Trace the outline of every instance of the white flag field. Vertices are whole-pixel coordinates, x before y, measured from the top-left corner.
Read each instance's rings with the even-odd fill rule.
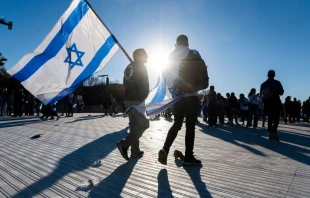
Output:
[[[88,78],[95,73],[102,70],[119,48],[114,38],[89,6],[85,0],[73,0],[70,6],[61,17],[56,24],[43,41],[33,52],[26,55],[14,66],[7,71],[16,79],[33,95],[45,104],[52,104],[72,92],[78,87]]]
[[[114,36],[110,33],[85,0],[73,0],[70,6],[61,17],[56,24],[43,41],[34,51],[26,55],[14,66],[7,71],[27,89],[27,90],[44,104],[53,104],[64,97],[73,92],[87,79],[95,73],[103,69],[107,64],[119,48],[117,41]],[[172,98],[167,87],[165,78],[161,76],[155,88],[150,91],[146,100],[138,106],[130,107],[127,111],[133,108],[142,109],[150,116],[158,113],[170,107],[182,97]]]

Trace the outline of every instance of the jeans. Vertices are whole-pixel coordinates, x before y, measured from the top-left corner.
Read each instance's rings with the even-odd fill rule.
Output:
[[[254,115],[254,122],[253,127],[257,127],[258,123],[258,109],[259,111],[258,105],[255,104],[251,104],[249,107],[249,115],[248,119],[247,126],[252,126],[252,121]]]
[[[136,109],[132,109],[128,114],[129,118],[129,124],[130,132],[126,139],[121,141],[121,145],[125,148],[127,148],[131,147],[131,155],[134,155],[139,153],[140,152],[139,143],[139,139],[143,134],[146,129],[149,128],[149,121],[145,116],[145,115],[141,113]],[[132,104],[136,102],[132,101],[129,101],[125,103],[127,107],[134,106],[140,103],[142,102],[137,102],[136,104]]]
[[[197,118],[197,114],[196,109],[199,104],[199,101],[197,96],[191,96],[189,97],[185,97],[176,102],[174,106],[174,123],[173,125],[168,132],[164,145],[164,150],[168,153],[170,148],[172,145],[174,141],[177,136],[178,132],[181,128],[183,123],[184,118],[186,117],[186,125],[185,146],[185,158],[189,158],[193,157],[193,153],[195,134],[195,126]]]

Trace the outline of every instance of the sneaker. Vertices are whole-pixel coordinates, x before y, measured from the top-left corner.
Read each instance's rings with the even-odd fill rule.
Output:
[[[60,118],[60,116],[57,116],[56,120],[57,122]]]
[[[136,154],[131,154],[131,158],[139,158],[143,157],[144,153],[144,151],[141,151]]]
[[[167,165],[167,152],[163,149],[161,149],[158,154],[158,160],[161,164],[166,165]]]
[[[265,128],[265,125],[262,125],[263,128]]]
[[[183,166],[188,166],[201,165],[201,161],[196,159],[194,156],[190,158],[189,159],[185,157],[183,161]]]
[[[117,142],[117,146],[123,158],[128,161],[129,160],[128,156],[128,152],[127,154],[128,150],[129,149],[126,149],[122,146],[120,142]]]

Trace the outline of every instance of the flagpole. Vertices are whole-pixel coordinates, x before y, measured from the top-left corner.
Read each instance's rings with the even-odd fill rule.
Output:
[[[133,60],[131,58],[119,42],[109,29],[105,24],[103,21],[93,8],[90,3],[86,0],[85,1],[90,8],[95,14],[99,19],[103,25],[108,31],[116,42],[121,50],[122,50],[125,55],[132,64]]]

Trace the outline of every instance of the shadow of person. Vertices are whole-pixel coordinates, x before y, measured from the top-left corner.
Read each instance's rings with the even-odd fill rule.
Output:
[[[40,121],[38,120],[28,120],[24,119],[26,120],[19,120],[15,122],[9,122],[1,123],[0,128],[7,128],[11,127],[22,126],[30,124],[40,123]]]
[[[255,139],[253,138],[251,139],[245,135],[241,135],[234,133],[234,127],[221,126],[215,127],[217,128],[209,127],[200,123],[195,124],[200,127],[201,127],[201,131],[204,133],[223,140],[241,147],[257,155],[264,156],[265,156],[265,154],[259,150],[253,147],[244,144],[238,143],[247,141],[248,144],[252,144],[255,142],[257,138]],[[242,130],[240,129],[242,128],[238,127],[239,130]],[[236,138],[237,136],[237,140]]]
[[[201,165],[199,166],[183,166],[184,170],[187,172],[191,179],[196,189],[199,194],[199,196],[204,198],[211,197],[212,197],[210,193],[207,189],[206,184],[202,181],[200,173],[200,171],[203,166]]]
[[[84,170],[92,166],[94,161],[105,158],[107,156],[116,148],[115,142],[119,140],[127,132],[128,126],[126,128],[120,131],[104,135],[104,136],[93,141],[83,146],[62,158],[59,162],[56,168],[48,175],[36,181],[19,192],[12,197],[33,197],[39,194],[46,189],[50,188],[54,184],[65,176],[71,173]],[[70,197],[78,197],[81,195],[76,192],[72,191]]]
[[[105,117],[102,115],[96,115],[94,116],[85,116],[79,117],[72,121],[68,122],[65,123],[73,123],[81,121],[90,120],[101,118]]]
[[[108,176],[91,189],[91,190],[88,197],[94,197],[92,198],[101,197],[121,197],[121,193],[129,178],[135,166],[139,159],[134,158],[136,159],[130,159],[127,163],[123,164],[117,168]]]
[[[281,133],[281,130],[277,130],[280,138],[280,143],[276,143],[265,138],[260,137],[255,135],[258,129],[249,129],[242,127],[225,127],[207,128],[207,126],[197,124],[197,126],[201,127],[201,131],[207,135],[217,138],[244,148],[251,152],[263,156],[267,156],[263,152],[255,148],[257,146],[265,148],[289,158],[297,161],[302,163],[306,165],[310,165],[310,158],[308,155],[310,151],[309,147],[306,146],[309,145],[309,138],[300,137],[290,133]],[[267,135],[267,129],[266,132]]]
[[[158,182],[158,193],[157,197],[160,198],[173,198],[172,191],[170,187],[170,184],[168,178],[168,174],[166,169],[162,169],[158,174],[157,178]]]

